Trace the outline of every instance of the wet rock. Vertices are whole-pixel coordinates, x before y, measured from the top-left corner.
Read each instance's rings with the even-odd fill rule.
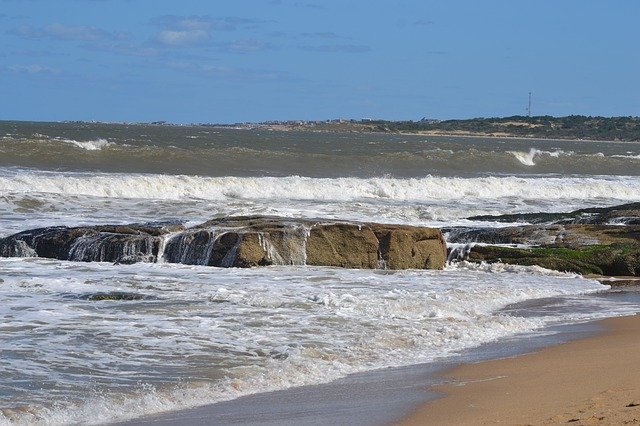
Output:
[[[500,262],[511,264],[530,266],[535,265],[554,270],[577,273],[585,275],[592,274],[616,276],[640,276],[640,245],[632,244],[614,244],[610,245],[594,245],[577,248],[551,247],[536,247],[524,249],[509,247],[476,245],[471,248],[467,255],[467,260],[474,262],[485,262],[489,263]]]
[[[468,217],[468,219],[478,221],[509,222],[525,222],[533,224],[553,223],[558,224],[565,224],[569,223],[578,224],[596,224],[600,225],[609,224],[617,224],[640,225],[640,203],[630,203],[628,204],[602,208],[587,208],[565,213],[538,213],[516,214],[493,216],[489,215]]]
[[[379,253],[379,243],[377,237],[369,226],[344,223],[335,223],[333,224],[317,224],[312,227],[306,244],[307,264],[311,265],[374,269],[378,267]]]
[[[557,225],[530,225],[499,228],[451,228],[443,229],[447,236],[448,242],[455,243],[513,244],[542,246],[577,247],[599,244],[626,243],[640,242],[640,226],[593,225],[571,224]]]
[[[74,228],[57,227],[26,231],[0,240],[0,252],[5,256],[19,256],[34,255],[65,260],[92,261],[110,261],[122,264],[161,261],[173,263],[226,267],[246,267],[276,265],[310,265],[343,267],[347,268],[432,269],[443,268],[446,257],[446,247],[440,231],[431,228],[363,223],[316,221],[255,216],[245,217],[217,218],[190,229],[144,225],[84,227]]]
[[[406,226],[394,226],[374,224],[372,228],[379,242],[379,252],[388,269],[441,269],[446,260],[446,245],[440,231],[436,229]]]
[[[535,225],[510,226],[502,228],[453,228],[443,229],[450,243],[469,244],[465,250],[453,249],[449,256],[453,260],[460,258],[477,262],[501,262],[522,265],[536,265],[550,269],[587,274],[593,274],[623,276],[640,276],[640,202],[611,207],[583,209],[568,213],[543,213],[497,216],[477,216],[469,219],[480,220],[540,223]]]
[[[140,261],[155,261],[163,235],[178,229],[182,229],[181,225],[170,224],[144,225],[133,224],[124,226],[112,225],[85,227],[55,227],[43,228],[21,232],[0,240],[0,255],[5,256],[38,257],[53,258],[61,260],[117,262],[124,258],[135,256]]]
[[[119,292],[115,292],[95,293],[82,296],[80,298],[85,300],[94,301],[128,301],[141,300],[145,299],[145,296],[136,293],[124,292]]]

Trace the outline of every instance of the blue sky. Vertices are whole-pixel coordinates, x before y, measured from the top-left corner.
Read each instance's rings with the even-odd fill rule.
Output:
[[[226,0],[0,0],[0,119],[41,120],[168,121],[180,123],[201,122],[233,122],[295,119],[366,118],[402,119],[491,117],[525,114],[528,92],[532,92],[533,115],[640,115],[640,53],[637,30],[640,0],[591,1],[581,0],[456,0],[444,1],[416,0]]]

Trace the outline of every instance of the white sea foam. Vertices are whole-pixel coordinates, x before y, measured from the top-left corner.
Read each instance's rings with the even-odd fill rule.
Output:
[[[4,193],[47,193],[71,195],[87,195],[111,198],[178,200],[191,199],[216,200],[243,199],[352,201],[362,199],[374,199],[396,201],[427,202],[438,200],[460,200],[469,197],[482,200],[509,197],[529,199],[549,200],[609,198],[623,200],[640,200],[640,177],[573,177],[551,178],[495,177],[469,178],[429,177],[404,179],[388,178],[312,178],[295,176],[285,177],[205,177],[181,175],[72,173],[13,172],[0,173],[0,190]]]
[[[618,158],[635,159],[639,159],[640,161],[640,155],[634,155],[630,154],[628,155],[612,155],[612,157]]]
[[[352,373],[382,367],[426,362],[499,338],[534,330],[550,323],[581,320],[612,314],[606,302],[589,312],[556,310],[548,317],[520,317],[503,314],[498,310],[510,304],[534,298],[578,295],[607,289],[596,281],[539,269],[497,265],[478,267],[463,264],[440,271],[363,271],[328,268],[277,267],[245,270],[162,264],[117,265],[73,263],[42,259],[0,259],[4,282],[0,289],[3,302],[0,308],[3,330],[11,332],[12,339],[0,339],[0,349],[15,361],[6,370],[2,381],[16,389],[30,380],[38,381],[38,390],[31,389],[28,409],[4,414],[19,422],[65,424],[77,422],[97,423],[209,403],[257,392],[324,382]],[[145,296],[141,301],[90,301],[83,297],[94,292],[126,292]],[[38,358],[21,355],[37,349]],[[128,375],[134,372],[138,384],[131,383]],[[72,348],[67,339],[59,336],[75,336]],[[18,404],[21,394],[17,392],[11,402]]]
[[[89,141],[78,141],[70,139],[56,139],[66,143],[71,144],[77,147],[88,151],[92,151],[101,150],[106,147],[114,145],[114,143],[108,141],[108,140],[100,138],[95,140]]]
[[[555,158],[559,158],[561,156],[571,156],[575,154],[573,151],[562,151],[564,150],[546,151],[540,150],[536,148],[532,148],[527,152],[513,151],[509,151],[518,161],[524,165],[529,166],[536,166],[536,159],[542,156],[547,156]]]
[[[126,223],[165,220],[187,221],[191,224],[201,223],[215,216],[244,215],[271,215],[300,218],[320,218],[433,226],[478,226],[478,222],[469,221],[464,218],[477,215],[494,215],[545,211],[552,212],[570,211],[586,207],[606,206],[640,200],[640,177],[539,178],[501,177],[467,178],[426,177],[417,179],[374,178],[370,179],[350,178],[263,177],[259,178],[178,176],[172,175],[82,173],[54,173],[0,169],[0,217],[0,236],[38,227],[60,225],[72,226],[111,223]],[[509,224],[481,222],[481,226],[505,226]]]

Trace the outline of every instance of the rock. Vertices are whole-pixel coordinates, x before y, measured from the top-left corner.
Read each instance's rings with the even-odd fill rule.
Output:
[[[550,269],[580,273],[621,276],[640,276],[640,203],[632,203],[614,207],[583,209],[568,213],[543,213],[497,216],[477,216],[469,219],[478,220],[505,221],[522,221],[541,224],[533,225],[510,226],[502,228],[453,228],[443,229],[450,243],[469,244],[464,253],[452,249],[451,258],[463,258],[470,261],[481,262],[500,262],[523,265],[536,265]],[[517,246],[531,246],[526,248]]]
[[[0,240],[0,255],[5,256],[37,257],[53,258],[63,260],[116,262],[134,257],[139,261],[155,261],[162,240],[160,236],[178,229],[183,229],[181,225],[170,224],[144,225],[133,224],[125,226],[110,226],[76,227],[72,228],[64,227],[42,228],[18,233]]]
[[[632,244],[613,244],[611,245],[594,245],[577,248],[549,247],[537,247],[524,249],[509,247],[476,245],[471,248],[467,256],[467,260],[475,262],[485,262],[489,263],[498,262],[528,266],[535,265],[554,270],[577,273],[585,275],[592,274],[618,276],[640,276],[640,245]]]
[[[498,228],[451,228],[443,229],[450,243],[514,244],[523,245],[571,247],[578,247],[597,244],[630,243],[640,242],[640,226],[593,225],[571,224],[557,225],[529,225]]]
[[[91,301],[129,301],[142,300],[146,297],[140,294],[126,292],[119,292],[118,291],[114,292],[95,293],[82,296],[79,298]]]
[[[306,243],[307,264],[310,265],[373,269],[379,267],[379,243],[377,237],[369,226],[341,223],[334,224],[318,224],[311,227],[309,236]]]
[[[584,224],[617,224],[640,225],[640,203],[631,203],[627,204],[602,208],[592,208],[582,209],[566,213],[539,213],[517,214],[494,216],[489,215],[468,217],[468,219],[478,221],[509,222],[526,222],[534,224],[551,223],[559,224],[563,223]]]
[[[329,222],[257,216],[218,218],[189,229],[151,225],[105,226],[69,228],[64,227],[46,228],[19,233],[0,240],[0,253],[4,256],[33,256],[50,257],[63,260],[94,261],[109,261],[124,264],[139,262],[156,262],[159,256],[164,262],[225,267],[248,267],[274,265],[313,265],[351,268],[438,269],[443,267],[446,259],[446,248],[441,232],[435,229],[410,226],[344,222]]]
[[[376,224],[371,226],[379,242],[379,251],[388,269],[441,269],[446,260],[446,245],[440,231],[432,228],[422,228],[407,226],[393,226]]]

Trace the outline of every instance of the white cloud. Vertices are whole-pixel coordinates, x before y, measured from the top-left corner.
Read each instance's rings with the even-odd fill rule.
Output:
[[[121,40],[129,38],[128,34],[120,33],[112,33],[93,26],[83,25],[67,25],[59,23],[54,23],[41,28],[24,25],[13,29],[9,32],[21,38],[32,39],[42,39],[47,38],[68,41],[78,41],[93,42],[101,40]]]
[[[230,32],[240,29],[254,28],[259,25],[266,23],[266,21],[236,17],[214,18],[203,16],[184,16],[166,15],[153,19],[151,23],[160,28],[155,37],[155,41],[159,44],[169,47],[186,47],[194,45],[201,45],[211,40],[213,32],[221,31]]]
[[[158,33],[156,39],[161,44],[174,47],[201,44],[209,40],[209,34],[206,30],[200,29],[186,29],[184,30],[163,30]]]
[[[28,65],[13,65],[6,67],[11,71],[16,73],[20,73],[33,75],[38,74],[55,74],[60,73],[58,69],[52,67],[35,64],[30,64]]]

